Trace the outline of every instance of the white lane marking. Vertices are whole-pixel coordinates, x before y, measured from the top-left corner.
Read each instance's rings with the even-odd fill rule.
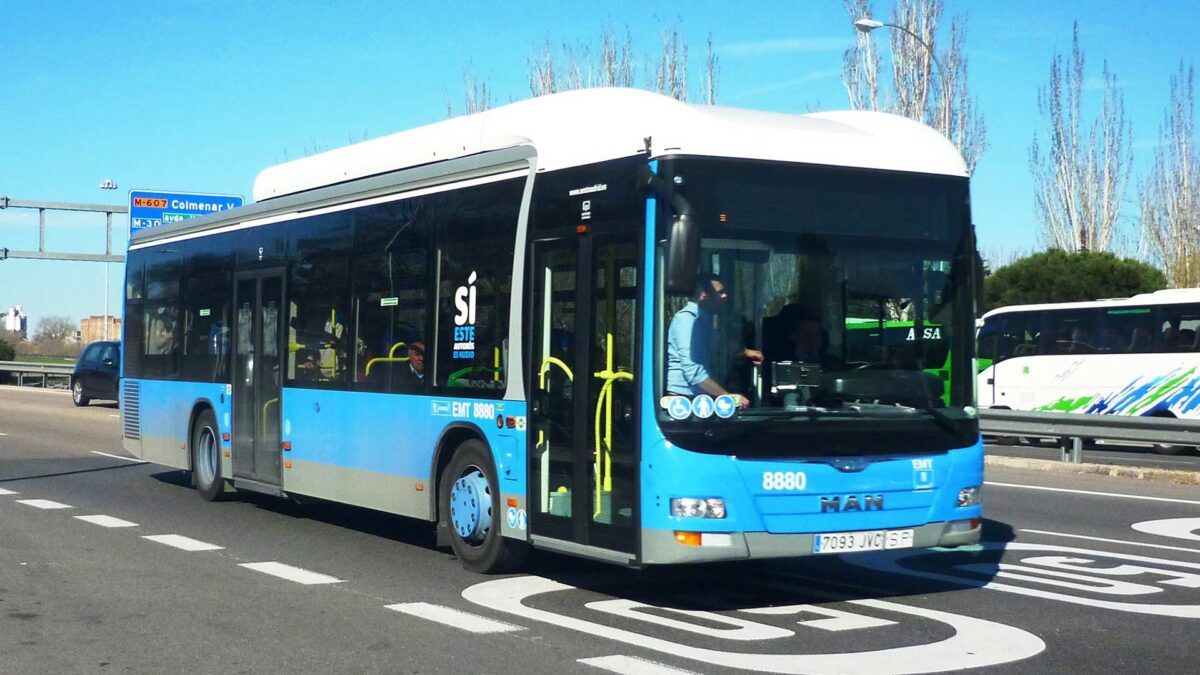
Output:
[[[619,655],[581,659],[577,660],[580,663],[623,675],[695,675],[692,671],[682,670],[642,658]]]
[[[244,563],[239,566],[294,582],[306,585],[340,583],[344,581],[335,577],[306,570],[277,562],[262,562],[258,563]]]
[[[510,632],[524,629],[523,627],[490,619],[466,612],[438,605],[423,602],[387,604],[388,609],[475,633],[487,633]]]
[[[1140,522],[1132,525],[1134,530],[1154,535],[1196,541],[1200,541],[1200,534],[1196,533],[1200,530],[1200,518],[1174,518]]]
[[[115,417],[119,418],[121,416],[118,414],[109,414],[110,417]]]
[[[1140,547],[1153,548],[1196,553],[1200,553],[1200,549],[1146,543],[1124,540],[1081,535],[1057,532],[1032,529],[1022,529],[1018,531],[1059,537],[1088,540],[1101,542],[1122,544]]]
[[[984,485],[993,486],[1057,492],[1118,498],[1187,504],[1200,505],[1200,501],[1124,494],[1050,487],[1003,483],[985,481]]]
[[[183,550],[194,552],[198,551],[221,550],[223,547],[175,534],[168,534],[164,535],[149,535],[142,538]]]
[[[105,515],[89,515],[87,516],[76,516],[74,518],[87,522],[108,528],[131,527],[137,527],[136,523]]]
[[[894,621],[861,615],[836,609],[807,604],[785,606],[745,609],[740,611],[748,613],[762,615],[788,615],[804,613],[818,614],[829,618],[797,621],[797,624],[823,630],[836,632],[896,625]]]
[[[1132,603],[1106,600],[1003,583],[986,578],[1000,572],[1000,564],[993,563],[986,577],[961,573],[961,565],[944,572],[922,570],[908,565],[901,565],[901,561],[912,558],[953,554],[953,550],[924,549],[920,550],[886,551],[864,556],[845,556],[844,562],[868,569],[973,587],[993,589],[1027,596],[1131,613],[1183,618],[1200,619],[1200,604]],[[1061,568],[1064,564],[1117,563],[1115,567],[1079,568],[1093,574],[1115,576],[1147,573],[1179,579],[1200,578],[1200,574],[1179,572],[1172,567],[1200,570],[1200,564],[1104,551],[1018,542],[982,542],[978,546],[981,550],[1023,556],[1033,553],[1063,553],[1053,559]],[[1092,592],[1101,592],[1108,580],[1096,578]],[[1132,567],[1129,562],[1151,564],[1158,568]],[[1021,559],[1033,562],[1050,560],[1044,556]],[[1038,583],[1052,585],[1062,585],[1043,577]]]
[[[111,458],[123,460],[139,464],[143,464],[148,463],[143,460],[136,458],[134,458],[106,453],[98,451],[91,451],[91,453]]]
[[[1009,663],[1032,657],[1045,650],[1046,644],[1036,635],[1012,626],[962,615],[879,600],[853,600],[848,603],[943,623],[951,628],[951,636],[937,642],[871,651],[809,654],[730,652],[682,644],[636,632],[524,605],[523,600],[536,595],[575,590],[571,586],[540,577],[527,576],[505,578],[473,585],[462,592],[464,598],[480,606],[592,635],[721,667],[790,674],[809,673],[856,673],[867,672],[918,673],[939,672]]]
[[[789,637],[796,634],[790,630],[727,616],[707,611],[683,610],[669,607],[653,606],[626,599],[614,599],[587,603],[586,607],[593,610],[695,633],[709,637],[743,641],[756,641]],[[644,610],[656,610],[660,612],[681,615],[685,618],[698,619],[707,623],[727,626],[720,628],[691,621],[675,619],[650,613]]]
[[[30,499],[26,500],[17,500],[18,503],[34,507],[40,509],[66,509],[73,508],[72,506],[49,500],[41,499]]]
[[[8,436],[8,434],[6,433],[0,432],[0,436]]]
[[[0,495],[15,495],[20,493],[13,491],[2,488],[0,488]]]

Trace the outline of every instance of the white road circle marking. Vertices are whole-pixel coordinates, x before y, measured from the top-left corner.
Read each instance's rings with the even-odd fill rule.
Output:
[[[1132,525],[1132,529],[1145,533],[1160,536],[1196,541],[1200,541],[1200,518],[1174,518],[1140,522]]]
[[[952,637],[933,643],[861,652],[810,654],[744,653],[694,647],[639,633],[527,606],[523,602],[525,598],[552,592],[575,590],[572,586],[536,576],[525,576],[487,581],[467,588],[461,594],[467,601],[498,611],[657,651],[722,667],[786,674],[887,672],[892,673],[929,673],[991,666],[1019,661],[1039,654],[1045,649],[1045,643],[1034,634],[1008,625],[961,615],[878,600],[851,600],[852,604],[944,623],[955,631]]]

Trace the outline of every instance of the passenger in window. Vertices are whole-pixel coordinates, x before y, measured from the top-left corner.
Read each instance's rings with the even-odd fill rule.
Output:
[[[1069,353],[1091,353],[1095,351],[1091,341],[1090,333],[1087,328],[1081,325],[1077,325],[1072,328],[1069,349]]]
[[[408,362],[396,370],[395,380],[400,387],[407,390],[419,390],[423,388],[425,369],[425,344],[420,341],[414,341],[408,345]]]
[[[321,372],[316,353],[309,349],[303,349],[297,352],[298,361],[297,370],[297,380],[311,382],[321,380]]]
[[[1150,351],[1152,346],[1152,339],[1150,327],[1142,326],[1136,326],[1133,330],[1127,351],[1131,353],[1142,353]]]

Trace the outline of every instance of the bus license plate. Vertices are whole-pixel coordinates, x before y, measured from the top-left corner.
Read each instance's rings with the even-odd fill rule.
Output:
[[[913,547],[914,529],[884,530],[818,534],[814,536],[813,552],[817,554],[885,550]]]

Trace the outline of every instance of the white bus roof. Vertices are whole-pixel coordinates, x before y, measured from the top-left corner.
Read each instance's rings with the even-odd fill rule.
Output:
[[[966,165],[956,148],[936,130],[899,116],[863,110],[794,115],[683,103],[662,95],[635,89],[602,88],[573,91],[539,97],[385,136],[267,168],[257,176],[253,192],[256,202],[374,175],[514,146],[529,145],[536,150],[538,172],[630,156],[648,149],[651,157],[682,155],[751,158],[967,177]]]
[[[1181,289],[1168,289],[1136,295],[1128,298],[1117,298],[1075,302],[1033,304],[1008,306],[995,309],[984,314],[982,320],[997,314],[1022,311],[1083,309],[1101,307],[1120,307],[1191,303],[1200,303],[1200,288],[1183,288]]]

